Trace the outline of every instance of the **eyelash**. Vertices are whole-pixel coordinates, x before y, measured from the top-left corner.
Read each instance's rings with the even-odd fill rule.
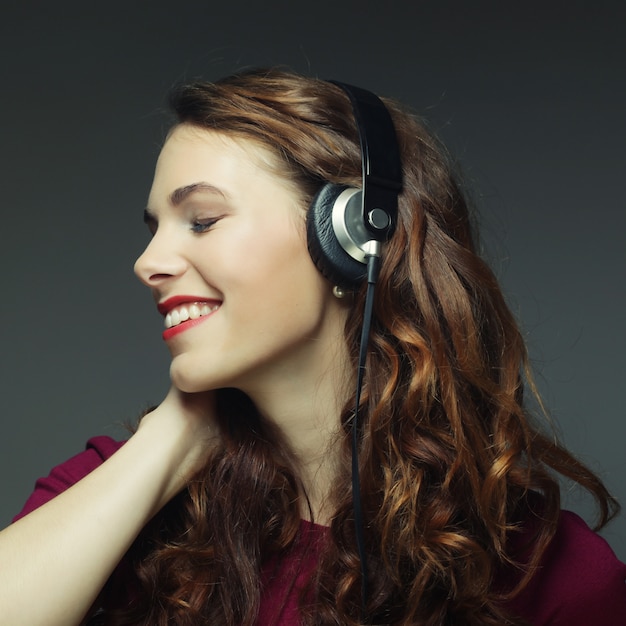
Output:
[[[202,234],[206,232],[219,221],[220,217],[215,217],[217,218],[197,219],[192,220],[190,228],[191,231],[196,234]],[[147,226],[151,236],[155,235],[158,228],[158,224],[157,220],[146,212],[144,214],[144,222]]]
[[[207,231],[217,222],[219,218],[209,218],[211,219],[199,220],[195,220],[192,222],[191,229],[194,233],[201,234]]]

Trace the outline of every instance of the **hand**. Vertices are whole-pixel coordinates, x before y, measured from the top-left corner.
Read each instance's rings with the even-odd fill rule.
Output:
[[[185,482],[203,467],[210,453],[219,441],[219,430],[215,417],[215,391],[192,393],[182,392],[172,384],[167,395],[161,404],[143,417],[139,425],[138,434],[144,435],[146,430],[153,430],[160,439],[167,438],[179,451],[180,460],[177,473],[184,483],[177,486],[182,489]]]

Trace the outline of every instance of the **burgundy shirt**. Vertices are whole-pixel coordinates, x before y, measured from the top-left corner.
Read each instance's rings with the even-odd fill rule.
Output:
[[[562,511],[557,532],[543,559],[542,565],[524,591],[506,606],[511,612],[525,618],[534,626],[626,626],[626,565],[619,561],[605,540],[591,530],[581,518],[571,512]],[[317,561],[316,543],[324,538],[326,528],[303,521],[300,541],[281,562],[270,561],[264,568],[262,574],[264,586],[258,621],[259,626],[292,626],[298,623],[298,604],[300,592],[314,569]],[[80,480],[118,450],[124,444],[107,437],[96,437],[88,441],[86,450],[53,469],[48,477],[39,479],[34,490],[16,520],[37,508]],[[514,581],[497,581],[506,584]]]

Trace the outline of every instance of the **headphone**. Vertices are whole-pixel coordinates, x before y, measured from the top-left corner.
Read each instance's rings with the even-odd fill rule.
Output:
[[[373,93],[347,84],[330,81],[344,91],[350,99],[359,134],[362,169],[362,189],[327,182],[312,200],[307,216],[307,241],[309,252],[318,269],[330,281],[340,288],[355,289],[367,280],[367,286],[357,372],[356,399],[352,422],[352,490],[356,541],[361,571],[361,618],[367,622],[368,574],[364,529],[364,519],[361,502],[358,454],[358,415],[373,309],[375,287],[379,269],[382,243],[390,238],[396,226],[398,197],[402,187],[402,169],[395,129],[389,112],[382,101]]]
[[[398,196],[402,188],[402,169],[395,129],[389,112],[382,101],[374,94],[366,90],[340,82],[328,81],[343,90],[350,99],[359,135],[362,169],[362,189],[327,182],[313,198],[307,214],[307,242],[310,255],[320,272],[333,284],[346,289],[356,289],[368,276],[368,257],[380,255],[381,244],[390,238],[396,226]]]

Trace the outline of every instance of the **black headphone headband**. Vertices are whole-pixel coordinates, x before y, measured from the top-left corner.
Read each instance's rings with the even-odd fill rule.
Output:
[[[390,219],[389,227],[385,229],[385,239],[389,238],[396,223],[397,209],[397,198],[402,188],[402,169],[395,129],[389,111],[379,97],[369,91],[347,84],[330,80],[329,82],[341,88],[348,96],[351,102],[358,130],[361,150],[362,174],[363,209],[361,215],[363,222],[373,238],[380,241],[381,229],[370,223],[372,212],[382,209]]]
[[[370,244],[388,240],[394,231],[397,220],[397,200],[402,187],[402,168],[395,130],[390,114],[382,101],[373,93],[344,83],[329,81],[344,91],[350,99],[359,135],[362,167],[362,189],[328,183],[323,186],[311,203],[307,219],[307,234],[309,251],[318,268],[327,279],[339,286],[351,289],[358,287],[366,277],[366,255],[378,254]]]

